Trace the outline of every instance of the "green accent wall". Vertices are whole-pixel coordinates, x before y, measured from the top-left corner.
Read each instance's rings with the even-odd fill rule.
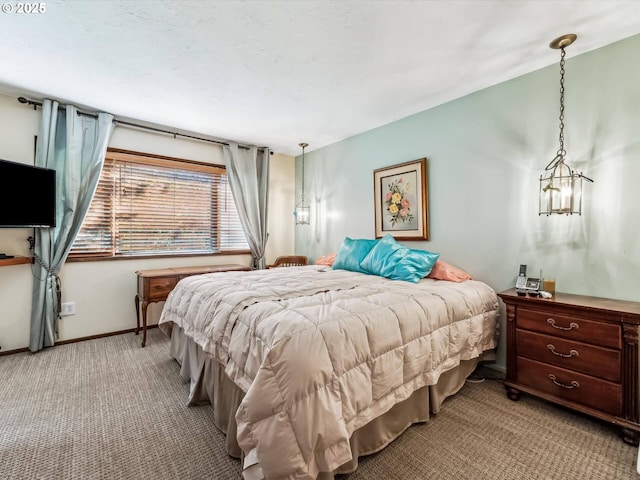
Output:
[[[305,153],[305,195],[311,202],[311,225],[295,227],[295,251],[312,259],[337,250],[345,236],[368,239],[374,237],[373,169],[427,157],[428,165],[430,241],[402,242],[409,246],[441,253],[441,259],[460,267],[499,291],[513,287],[520,263],[528,265],[528,275],[556,277],[557,291],[640,301],[640,64],[637,60],[640,47],[639,35],[575,57],[567,48],[565,105],[565,146],[570,166],[596,181],[584,185],[583,216],[538,216],[538,178],[558,150],[559,117],[559,64],[554,65],[477,92],[320,149]],[[296,190],[299,198],[301,157],[296,158]],[[504,366],[504,335],[498,351],[498,364]],[[548,48],[546,41],[540,40],[541,48]]]

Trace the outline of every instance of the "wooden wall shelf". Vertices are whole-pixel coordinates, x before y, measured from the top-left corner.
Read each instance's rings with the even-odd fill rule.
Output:
[[[32,263],[32,259],[27,257],[13,257],[15,258],[1,259],[0,260],[0,267],[13,265],[24,264],[28,264]]]

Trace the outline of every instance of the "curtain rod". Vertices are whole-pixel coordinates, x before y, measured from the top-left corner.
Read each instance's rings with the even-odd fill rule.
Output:
[[[120,120],[114,117],[114,123],[126,126],[152,131],[158,133],[162,133],[171,135],[175,138],[178,136],[200,141],[213,143],[225,146],[229,146],[229,142],[215,140],[167,130],[126,121]],[[34,110],[42,106],[42,102],[28,99],[24,97],[19,97],[18,101],[23,104],[34,105]],[[82,116],[87,116],[95,118],[98,117],[97,113],[82,111],[78,109],[78,114]],[[238,144],[239,148],[249,149],[250,146]],[[267,147],[258,147],[259,150],[267,149]],[[64,105],[59,105],[58,108],[65,109]],[[273,155],[273,152],[269,150],[270,155]]]

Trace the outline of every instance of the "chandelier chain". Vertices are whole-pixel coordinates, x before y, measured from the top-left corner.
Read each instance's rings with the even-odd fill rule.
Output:
[[[304,207],[304,202],[305,198],[304,189],[305,169],[305,148],[303,145],[302,150],[302,179],[301,198],[302,204]]]
[[[560,74],[560,106],[559,125],[560,129],[559,136],[559,142],[560,146],[558,151],[558,155],[563,157],[566,153],[564,146],[564,111],[565,107],[564,102],[564,95],[565,89],[564,84],[565,68],[565,49],[563,46],[561,49]]]

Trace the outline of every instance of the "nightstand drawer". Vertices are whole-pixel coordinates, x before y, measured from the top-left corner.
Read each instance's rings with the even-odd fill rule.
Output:
[[[170,291],[174,288],[177,283],[177,279],[174,275],[173,277],[160,277],[150,278],[147,284],[149,289],[148,294],[148,300],[151,301],[155,299],[166,299]]]
[[[517,311],[517,328],[535,331],[561,337],[568,339],[615,349],[621,349],[621,328],[617,325],[592,321],[573,316],[561,315],[551,312],[532,310],[520,307]]]
[[[621,354],[619,350],[609,349],[524,330],[517,329],[517,355],[577,371],[614,382],[621,382]]]
[[[578,373],[524,358],[518,356],[517,361],[518,375],[517,381],[521,384],[529,386],[551,395],[596,409],[619,417],[623,410],[622,387],[621,385]]]

